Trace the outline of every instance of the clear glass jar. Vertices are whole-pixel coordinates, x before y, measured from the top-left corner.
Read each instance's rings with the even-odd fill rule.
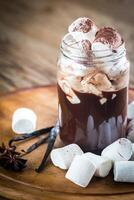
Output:
[[[63,40],[61,44],[60,54],[58,62],[58,86],[59,110],[60,132],[60,137],[62,141],[65,145],[72,143],[77,143],[85,152],[90,151],[99,153],[101,150],[119,138],[125,137],[126,133],[127,114],[128,94],[129,70],[129,63],[126,57],[126,52],[124,42],[121,46],[114,50],[106,50],[93,52],[92,50],[88,51],[88,56],[82,53],[80,49],[71,47]]]

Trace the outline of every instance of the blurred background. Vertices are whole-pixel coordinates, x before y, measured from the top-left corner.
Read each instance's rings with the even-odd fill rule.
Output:
[[[0,95],[18,89],[28,87],[32,87],[40,85],[46,85],[56,83],[56,71],[57,69],[56,64],[60,41],[63,35],[66,33],[68,25],[75,19],[81,16],[86,16],[94,20],[98,26],[111,26],[117,28],[124,38],[126,42],[128,56],[131,62],[131,67],[130,84],[132,88],[134,85],[134,34],[134,0],[110,0],[112,1],[104,0],[11,0],[0,0]]]

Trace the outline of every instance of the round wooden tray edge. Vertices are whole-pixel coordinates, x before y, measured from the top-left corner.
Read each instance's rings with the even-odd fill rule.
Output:
[[[67,200],[70,198],[74,200],[80,200],[84,197],[85,200],[93,200],[94,197],[98,199],[96,200],[107,200],[107,197],[109,200],[113,200],[113,198],[117,199],[119,197],[125,197],[121,199],[123,200],[123,199],[125,200],[127,196],[130,200],[132,200],[129,198],[133,197],[133,193],[129,192],[129,193],[122,194],[124,193],[118,195],[118,197],[117,198],[117,194],[111,194],[107,195],[103,194],[96,194],[98,195],[92,194],[80,194],[60,192],[47,191],[43,189],[32,187],[26,187],[29,186],[22,182],[14,182],[14,180],[8,178],[8,188],[6,180],[7,181],[5,177],[1,177],[1,173],[0,176],[1,180],[2,178],[2,183],[0,186],[0,195],[6,197],[4,198],[9,198],[13,200],[45,200]],[[17,191],[16,189],[17,187]]]
[[[18,187],[18,184],[24,187],[28,187],[27,188],[29,187],[35,189],[33,190],[38,190],[42,192],[42,191],[50,193],[53,193],[59,195],[63,194],[67,195],[71,195],[86,196],[104,196],[119,195],[124,195],[134,193],[134,191],[122,192],[123,191],[119,192],[114,192],[113,194],[109,193],[98,193],[100,192],[94,193],[89,193],[91,194],[86,193],[82,193],[76,192],[78,193],[72,192],[64,192],[51,190],[45,189],[43,187],[35,185],[34,183],[34,185],[30,183],[25,183],[27,182],[20,181],[11,177],[4,175],[6,174],[0,173],[0,179],[3,179],[5,182],[5,180],[12,183],[12,184],[16,184]]]

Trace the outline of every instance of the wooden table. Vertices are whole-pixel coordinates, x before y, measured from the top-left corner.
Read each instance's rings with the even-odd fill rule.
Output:
[[[131,63],[131,79],[130,84],[134,87],[134,78],[133,80],[134,72],[134,59],[133,54],[134,44],[133,40],[134,36],[134,29],[133,25],[134,21],[133,1],[129,0],[121,0],[112,1],[102,0],[104,1],[96,0],[45,0],[15,0],[11,2],[10,0],[0,0],[0,95],[4,94],[10,91],[14,91],[19,88],[31,87],[39,85],[45,85],[56,82],[56,65],[60,40],[67,30],[67,26],[75,19],[80,16],[87,16],[95,20],[98,26],[110,25],[117,28],[122,34],[127,42],[128,52]],[[6,134],[7,128],[10,129],[9,124],[7,127],[3,127],[2,131]],[[10,112],[14,111],[8,107],[8,104],[4,105]],[[19,106],[23,100],[19,100],[16,106]],[[0,118],[3,118],[3,113],[0,109]],[[37,105],[36,112],[39,108],[39,113],[41,109]],[[30,104],[25,102],[26,105],[30,106]],[[38,126],[41,126],[40,121]],[[46,125],[44,119],[44,125]],[[11,195],[7,195],[8,198]],[[4,99],[3,95],[1,98]]]
[[[39,164],[43,156],[43,153],[45,149],[45,145],[43,145],[35,151],[25,157],[28,159],[28,163],[27,167],[24,171],[20,173],[10,172],[0,168],[0,195],[7,198],[17,200],[69,200],[67,199],[76,200],[82,200],[83,198],[86,200],[119,200],[120,198],[123,200],[134,200],[134,184],[116,183],[113,180],[112,174],[107,177],[103,179],[99,178],[93,178],[93,179],[87,188],[81,188],[72,183],[64,177],[66,173],[58,168],[54,167],[50,161],[48,161],[47,165],[43,172],[39,174],[34,171],[34,170]],[[38,123],[37,128],[40,128],[52,125],[54,123],[57,116],[57,92],[55,86],[49,86],[47,87],[37,87],[37,88],[21,90],[17,92],[13,92],[8,94],[0,97],[0,141],[4,141],[6,143],[14,134],[11,129],[11,119],[13,111],[19,107],[28,107],[34,110],[38,117]],[[25,142],[18,144],[18,150],[26,148],[29,145],[33,143],[36,139]],[[130,100],[134,99],[134,93],[131,89],[129,93]]]

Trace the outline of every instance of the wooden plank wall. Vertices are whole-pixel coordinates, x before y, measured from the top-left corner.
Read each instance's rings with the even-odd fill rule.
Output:
[[[76,18],[80,16],[87,16],[95,20],[99,26],[113,26],[119,30],[125,38],[127,45],[129,57],[131,61],[131,85],[134,85],[134,66],[133,68],[134,60],[133,54],[134,48],[134,29],[133,25],[134,21],[134,14],[133,9],[134,5],[134,1],[130,0],[111,0],[113,1],[102,0],[51,0],[0,0],[0,94],[1,94],[21,88],[56,83],[56,68],[57,57],[59,49],[59,45],[61,38],[67,30],[67,26]]]

